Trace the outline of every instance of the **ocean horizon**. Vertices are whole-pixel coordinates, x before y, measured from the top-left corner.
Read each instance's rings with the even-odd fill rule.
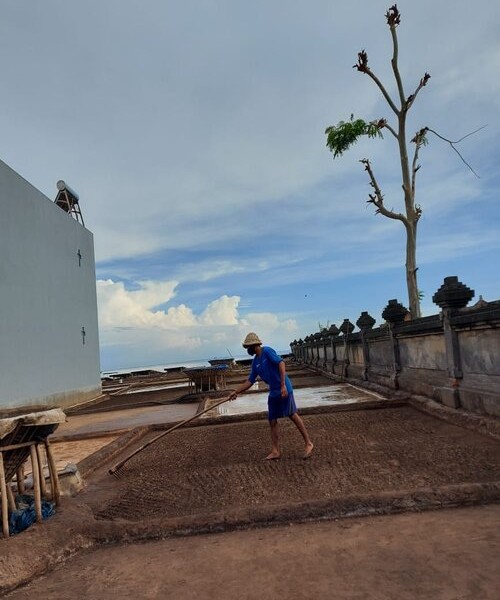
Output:
[[[100,370],[101,376],[105,376],[115,374],[123,374],[137,371],[152,370],[163,372],[167,369],[178,368],[182,367],[189,368],[205,366],[210,366],[209,360],[214,360],[222,358],[232,358],[237,361],[251,358],[247,353],[230,357],[217,357],[203,358],[183,361],[150,365],[127,367],[115,369]],[[277,350],[278,354],[282,355],[286,355],[290,353],[290,350]]]

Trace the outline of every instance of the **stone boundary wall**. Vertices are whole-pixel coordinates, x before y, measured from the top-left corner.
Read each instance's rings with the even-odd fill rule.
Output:
[[[375,319],[364,311],[356,322],[358,329],[346,318],[339,328],[335,325],[290,343],[292,354],[297,361],[345,379],[364,382],[429,398],[453,408],[459,408],[478,414],[500,417],[500,301],[486,302],[481,298],[472,308],[466,306],[475,293],[454,277],[447,277],[432,299],[442,309],[439,314],[407,321],[408,311],[396,300],[390,300],[382,315],[385,323],[374,329]]]

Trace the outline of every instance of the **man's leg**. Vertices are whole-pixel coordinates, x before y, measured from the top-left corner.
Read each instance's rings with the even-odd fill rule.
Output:
[[[276,419],[269,420],[271,436],[272,444],[272,450],[270,454],[265,459],[270,460],[281,458],[281,454],[279,446],[279,439],[278,420]]]
[[[303,421],[298,413],[294,413],[289,417],[296,426],[299,431],[304,439],[305,447],[303,458],[305,459],[310,457],[312,453],[314,446],[308,434],[307,430]]]

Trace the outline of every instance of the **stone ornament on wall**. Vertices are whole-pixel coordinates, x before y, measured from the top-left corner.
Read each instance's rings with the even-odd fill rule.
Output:
[[[360,316],[356,322],[356,324],[361,331],[372,329],[376,321],[367,311],[363,311]]]
[[[433,294],[432,301],[442,309],[457,309],[464,308],[474,296],[475,292],[467,286],[458,280],[457,276],[445,277],[444,282],[434,295]]]
[[[383,319],[389,323],[394,324],[399,324],[404,322],[406,315],[410,312],[404,306],[395,299],[391,299],[386,307],[382,313]]]

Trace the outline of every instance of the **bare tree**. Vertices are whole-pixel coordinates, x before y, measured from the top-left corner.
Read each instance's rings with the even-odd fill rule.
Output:
[[[412,93],[406,97],[398,65],[398,47],[397,28],[400,23],[400,13],[396,5],[392,5],[385,14],[392,38],[393,52],[391,63],[397,89],[397,101],[393,99],[382,82],[369,67],[367,54],[364,49],[358,53],[358,61],[354,68],[370,77],[378,87],[395,116],[398,125],[393,126],[384,118],[369,122],[352,117],[348,122],[341,121],[335,126],[328,127],[325,132],[327,136],[327,146],[332,151],[334,158],[341,156],[362,134],[371,137],[382,136],[382,130],[387,130],[397,141],[400,160],[405,211],[400,213],[388,208],[384,202],[384,197],[369,160],[365,158],[360,161],[367,172],[373,192],[369,194],[368,202],[376,206],[376,213],[392,219],[401,221],[406,230],[406,274],[410,311],[412,318],[420,317],[420,301],[417,280],[416,244],[417,238],[417,227],[422,211],[419,205],[415,203],[415,193],[416,175],[419,169],[419,151],[427,142],[426,134],[430,130],[426,127],[419,130],[411,140],[414,145],[413,158],[409,159],[406,129],[407,115],[422,88],[426,86],[430,78],[429,74],[425,73]]]

